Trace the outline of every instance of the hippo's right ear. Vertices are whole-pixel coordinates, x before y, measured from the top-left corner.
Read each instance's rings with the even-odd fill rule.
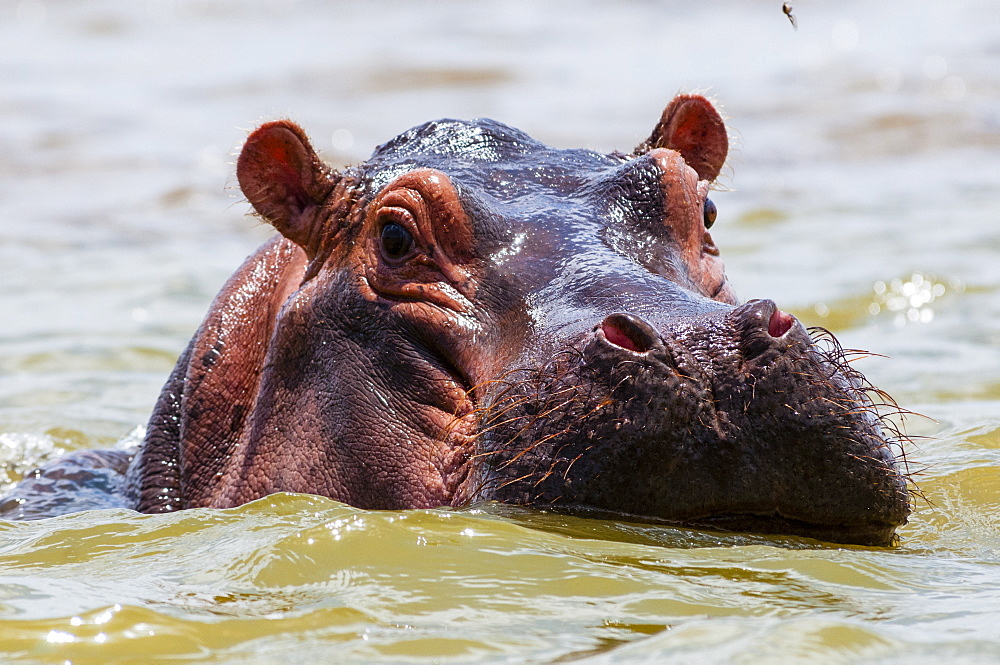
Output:
[[[241,189],[256,211],[283,235],[303,248],[311,260],[315,256],[322,234],[323,206],[339,180],[337,174],[323,163],[312,148],[307,137],[301,128],[288,120],[265,123],[248,136],[237,162],[237,176]]]
[[[723,119],[710,102],[701,95],[686,94],[675,96],[665,109],[660,120],[648,140],[636,148],[635,153],[640,154],[656,148],[666,148],[678,151],[690,167],[694,169],[702,180],[714,181],[723,167],[728,151],[728,135]]]

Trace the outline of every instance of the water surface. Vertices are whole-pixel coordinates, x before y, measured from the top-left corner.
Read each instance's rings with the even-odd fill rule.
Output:
[[[357,163],[376,145],[413,125],[435,117],[495,117],[555,146],[628,150],[647,136],[667,100],[677,91],[708,90],[726,110],[735,139],[713,232],[741,298],[770,297],[808,323],[832,329],[846,345],[887,355],[862,361],[859,368],[907,408],[928,416],[906,420],[917,439],[908,456],[924,496],[895,549],[836,547],[802,539],[721,535],[513,510],[366,512],[314,497],[280,495],[233,510],[146,517],[125,511],[96,511],[31,523],[0,523],[0,661],[37,663],[614,662],[994,663],[1000,660],[1000,108],[1000,5],[990,0],[793,3],[800,27],[795,31],[773,1],[436,3],[174,0],[125,3],[27,0],[0,5],[0,362],[0,483],[7,483],[57,451],[111,445],[146,421],[161,384],[223,281],[270,230],[249,217],[232,175],[235,150],[248,130],[263,120],[291,116],[304,126],[331,163]]]

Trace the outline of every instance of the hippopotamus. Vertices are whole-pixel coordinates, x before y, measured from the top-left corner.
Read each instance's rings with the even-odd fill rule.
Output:
[[[61,479],[97,478],[112,503],[148,513],[237,506],[279,491],[319,494],[364,509],[452,508],[493,501],[584,515],[725,530],[799,535],[837,542],[887,546],[911,511],[900,436],[880,417],[870,385],[847,365],[836,342],[819,343],[796,318],[765,299],[741,303],[728,281],[712,231],[719,213],[709,194],[728,153],[727,129],[717,109],[701,95],[679,95],[669,103],[648,139],[630,153],[551,148],[496,120],[440,120],[416,126],[378,147],[366,163],[336,171],[321,160],[302,128],[286,120],[265,123],[247,137],[236,166],[240,188],[257,214],[279,232],[245,261],[223,288],[161,391],[141,446],[136,452],[83,453],[36,473],[6,501],[23,511]],[[82,505],[61,499],[63,512]]]

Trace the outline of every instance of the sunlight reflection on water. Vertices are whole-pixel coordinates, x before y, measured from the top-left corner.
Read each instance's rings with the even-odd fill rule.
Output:
[[[990,662],[1000,648],[997,481],[1000,476],[1000,184],[996,177],[1000,146],[999,5],[991,0],[795,3],[796,31],[771,0],[693,3],[445,2],[434,3],[189,0],[60,2],[21,0],[0,7],[0,282],[0,307],[7,315],[0,336],[0,487],[64,448],[109,447],[146,418],[166,375],[222,282],[270,231],[249,219],[232,175],[235,147],[258,121],[290,116],[306,127],[331,163],[362,161],[376,145],[416,123],[439,117],[496,117],[554,145],[628,150],[647,135],[665,102],[678,90],[708,89],[727,112],[734,139],[714,234],[740,297],[771,297],[809,324],[828,326],[846,345],[892,356],[858,363],[874,383],[932,419],[913,425],[926,439],[909,454],[929,504],[918,502],[899,549],[830,548],[803,540],[720,535],[490,508],[484,513],[366,513],[314,498],[281,497],[242,509],[144,517],[118,510],[0,526],[0,651],[8,662],[124,662],[161,657],[226,662],[541,662],[578,656],[592,662],[767,662],[778,659],[854,662]]]

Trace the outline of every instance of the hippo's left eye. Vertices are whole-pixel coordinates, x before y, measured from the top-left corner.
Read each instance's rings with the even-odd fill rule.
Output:
[[[715,221],[717,216],[717,208],[713,201],[707,198],[706,198],[704,203],[703,214],[704,225],[706,229],[711,228]]]
[[[386,258],[397,260],[403,258],[410,250],[413,244],[413,239],[410,233],[400,225],[396,223],[389,223],[382,227],[381,236],[381,240],[382,248]]]

